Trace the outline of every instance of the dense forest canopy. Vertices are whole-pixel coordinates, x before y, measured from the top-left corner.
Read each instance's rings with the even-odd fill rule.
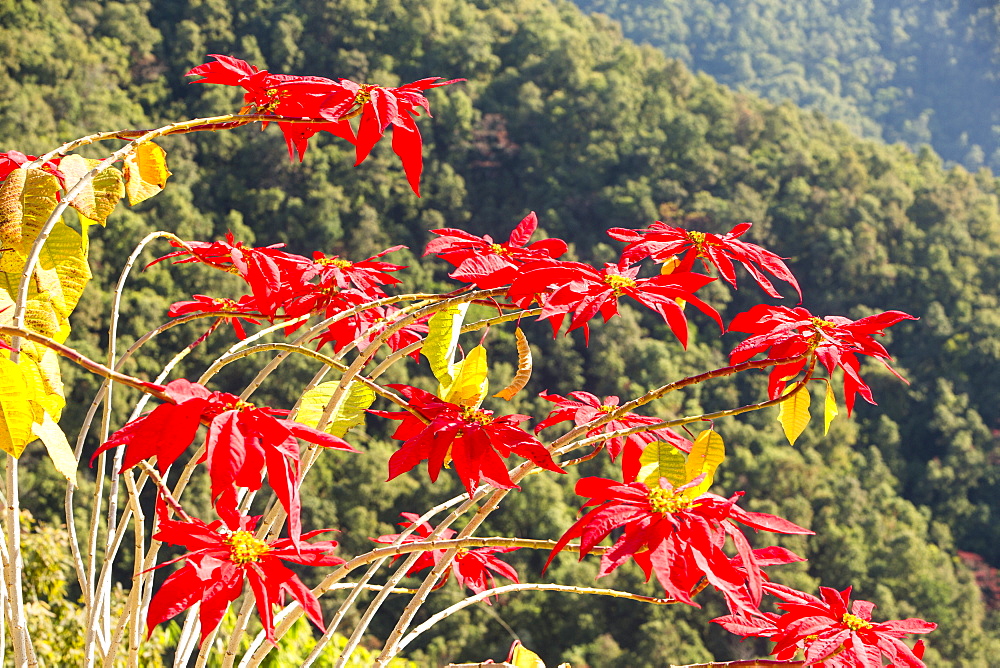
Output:
[[[655,46],[668,54],[734,88],[745,88],[777,102],[787,99],[846,123],[857,132],[914,147],[929,143],[942,157],[974,171],[984,165],[1000,172],[1000,7],[989,0],[958,2],[951,0],[809,0],[797,3],[773,0],[577,0],[584,11],[604,13],[621,23],[628,38]]]
[[[779,513],[823,536],[789,545],[810,562],[784,568],[778,577],[807,590],[819,579],[876,602],[882,618],[921,617],[939,622],[926,659],[934,666],[987,666],[1000,649],[997,611],[988,607],[957,549],[1000,565],[1000,183],[988,172],[945,167],[937,153],[863,139],[825,115],[730,89],[654,49],[629,43],[607,17],[585,15],[571,3],[539,0],[427,0],[416,6],[396,0],[1,0],[0,10],[0,149],[39,153],[94,130],[152,126],[165,120],[229,112],[240,107],[237,92],[187,84],[182,75],[209,53],[230,54],[275,71],[341,77],[393,85],[422,76],[465,77],[466,84],[430,94],[433,117],[420,120],[426,145],[422,198],[415,199],[387,146],[355,170],[351,147],[319,135],[301,162],[290,162],[280,133],[245,130],[165,140],[174,176],[162,196],[114,216],[107,229],[92,232],[91,259],[96,277],[74,319],[74,343],[98,359],[106,337],[103,317],[124,258],[147,232],[164,227],[185,238],[212,239],[230,230],[246,241],[364,258],[396,242],[412,249],[392,255],[419,284],[443,286],[444,268],[418,258],[429,229],[450,226],[503,238],[528,210],[537,210],[542,228],[572,241],[572,254],[599,261],[612,257],[605,230],[666,220],[717,232],[753,220],[752,239],[788,258],[812,311],[858,317],[894,307],[922,318],[895,328],[888,343],[909,386],[876,365],[866,370],[881,406],[835,424],[828,437],[813,427],[793,448],[783,442],[772,411],[717,425],[733,452],[715,480],[724,488],[749,488],[748,508]],[[425,661],[500,659],[511,639],[496,615],[546,658],[594,666],[647,666],[761,653],[704,623],[723,612],[721,600],[706,599],[703,611],[534,593],[455,616],[410,656]],[[690,354],[683,356],[664,326],[625,308],[621,317],[594,329],[589,349],[578,336],[548,338],[540,327],[533,389],[504,409],[544,416],[540,390],[563,393],[585,386],[595,394],[634,395],[666,380],[720,365],[734,341],[695,316]],[[381,485],[393,446],[381,425],[353,437],[370,454],[318,472],[304,496],[313,525],[344,527],[339,539],[345,553],[392,529],[399,511],[424,508],[458,490],[429,489],[417,475]],[[164,320],[169,303],[195,293],[217,294],[227,287],[220,277],[159,264],[131,277],[123,306],[122,336],[126,343]],[[516,535],[553,538],[569,525],[579,504],[571,485],[536,476],[492,527]],[[861,104],[900,82],[863,61],[853,70],[834,57],[823,65],[889,139],[910,139]],[[661,408],[668,413],[708,409],[762,396],[764,375],[736,383],[717,382]],[[37,519],[60,522],[62,495],[42,468],[29,481]],[[163,335],[127,371],[150,375],[190,339],[182,333]],[[70,433],[95,392],[94,380],[67,368],[70,402],[64,422]],[[856,3],[857,48],[875,64],[888,57],[860,19],[881,16],[865,3]],[[719,288],[708,297],[727,319],[763,296]],[[596,564],[561,557],[552,579],[591,584]],[[289,407],[306,375],[264,387],[267,400]],[[644,592],[639,571],[621,569],[602,583]],[[698,36],[721,28],[709,3],[681,3],[704,18]],[[198,374],[211,353],[196,349],[177,372]],[[516,556],[518,569],[536,576],[544,558]],[[944,48],[914,33],[899,49]],[[912,30],[926,2],[896,12]],[[967,146],[996,142],[969,124]],[[497,376],[512,375],[513,338],[508,359],[497,363]],[[525,524],[524,508],[546,509]],[[446,586],[438,596],[457,599],[459,592]],[[904,114],[890,95],[885,108]],[[602,472],[597,460],[583,474]]]

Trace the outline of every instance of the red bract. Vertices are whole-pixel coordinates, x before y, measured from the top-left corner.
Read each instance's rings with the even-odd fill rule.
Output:
[[[422,169],[422,138],[413,116],[419,116],[418,108],[422,107],[430,115],[428,100],[421,91],[455,83],[464,79],[443,81],[441,77],[429,77],[394,88],[387,88],[370,84],[361,84],[342,78],[338,89],[332,91],[324,101],[320,113],[321,117],[334,121],[346,122],[345,119],[360,115],[356,143],[356,166],[364,161],[372,149],[383,137],[389,126],[393,125],[392,150],[400,158],[408,181],[414,192],[419,198],[419,182]]]
[[[265,70],[261,70],[241,60],[229,56],[209,54],[217,60],[193,68],[185,75],[203,77],[192,83],[210,83],[242,87],[247,91],[244,96],[244,111],[297,118],[321,118],[321,111],[325,100],[334,92],[341,89],[341,85],[335,81],[321,77],[272,74]],[[297,123],[277,122],[287,142],[290,158],[297,152],[301,161],[308,146],[308,140],[318,131],[323,130],[354,143],[355,139],[353,130],[348,121],[332,117],[328,122],[319,120],[314,123]]]
[[[779,592],[775,594],[784,600],[778,605],[786,612],[774,619],[775,632],[770,637],[776,644],[772,653],[779,659],[790,659],[800,650],[804,651],[806,664],[837,668],[873,668],[882,666],[882,656],[886,657],[897,667],[924,668],[925,664],[901,639],[910,634],[932,632],[937,624],[914,618],[877,623],[871,622],[871,613],[875,606],[871,602],[858,600],[849,605],[851,587],[839,592],[829,587],[820,587],[821,599],[799,591],[788,597]]]
[[[20,168],[36,160],[37,156],[27,155],[17,151],[10,151],[5,153],[0,153],[0,182],[6,179],[9,174],[16,169]],[[60,161],[59,157],[44,163],[40,168],[58,179],[61,186],[66,187],[64,175],[59,171],[58,166]]]
[[[492,411],[460,406],[443,400],[425,391],[406,385],[389,385],[408,399],[410,411],[370,411],[375,415],[402,420],[392,437],[405,442],[389,461],[389,481],[427,460],[430,479],[436,481],[442,467],[453,462],[456,473],[471,496],[476,485],[483,481],[505,489],[517,488],[510,479],[504,458],[513,453],[530,460],[542,468],[559,473],[566,473],[556,465],[542,444],[519,427],[519,423],[531,418],[518,414],[495,417]]]
[[[736,364],[747,360],[766,350],[768,360],[802,356],[797,362],[775,366],[769,377],[769,396],[773,399],[780,396],[788,380],[804,368],[809,353],[813,353],[830,375],[838,366],[844,370],[845,402],[849,416],[858,393],[871,404],[875,404],[870,389],[860,377],[858,355],[866,355],[878,359],[899,378],[905,381],[887,362],[891,358],[885,348],[873,338],[874,334],[884,335],[883,330],[903,320],[916,320],[916,318],[901,311],[891,311],[862,318],[856,321],[840,316],[815,317],[803,307],[791,308],[767,305],[758,305],[734,317],[728,331],[743,332],[753,335],[734,348],[730,355],[730,363]]]
[[[241,595],[245,580],[249,582],[267,638],[275,644],[273,605],[283,606],[286,594],[298,602],[310,620],[323,631],[324,627],[319,602],[312,593],[282,561],[311,566],[329,566],[341,564],[344,560],[330,554],[337,545],[335,541],[300,542],[282,538],[268,543],[254,537],[253,531],[259,518],[242,516],[226,526],[221,520],[207,525],[197,518],[189,522],[161,519],[154,539],[187,548],[189,552],[181,557],[186,563],[166,579],[150,601],[147,617],[148,634],[156,626],[200,602],[201,642],[217,627],[229,605]],[[308,532],[302,538],[307,540],[330,529]]]
[[[664,262],[680,254],[678,271],[690,271],[698,257],[716,267],[723,279],[733,287],[737,287],[733,261],[742,265],[768,295],[778,298],[782,297],[763,273],[768,273],[780,280],[787,282],[795,288],[801,303],[802,295],[797,280],[779,256],[755,244],[737,239],[751,228],[751,223],[740,224],[724,235],[687,230],[657,221],[645,230],[614,228],[607,231],[610,237],[629,243],[622,254],[622,261],[630,263],[649,257],[659,262]]]
[[[205,295],[193,295],[194,301],[179,301],[171,305],[168,311],[168,316],[177,317],[194,313],[216,313],[221,311],[243,313],[248,315],[230,316],[222,318],[232,325],[237,336],[241,340],[247,337],[241,319],[253,324],[260,324],[260,321],[248,316],[259,315],[259,310],[256,306],[254,299],[248,295],[242,296],[238,302],[231,299],[221,298],[212,298]]]
[[[478,237],[458,229],[449,228],[430,230],[439,237],[428,242],[424,255],[434,254],[457,268],[449,275],[455,279],[473,284],[482,289],[490,289],[509,284],[514,280],[521,265],[533,260],[555,259],[566,253],[567,244],[559,239],[545,239],[526,245],[537,227],[537,216],[531,211],[512,232],[508,241],[499,245],[488,235]]]
[[[727,499],[708,493],[692,498],[685,494],[686,490],[700,482],[700,478],[674,489],[664,477],[659,486],[651,489],[641,482],[623,483],[603,478],[587,477],[576,484],[576,494],[590,498],[583,507],[596,506],[580,519],[559,539],[546,564],[573,539],[579,538],[581,559],[614,530],[620,529],[622,533],[610,550],[602,556],[599,577],[609,574],[630,557],[642,568],[648,579],[654,573],[667,595],[679,601],[694,605],[691,594],[703,577],[724,594],[731,605],[741,607],[748,589],[753,605],[759,605],[764,579],[748,542],[734,522],[739,522],[756,529],[789,534],[813,533],[788,521],[769,514],[748,512],[735,505],[742,493]],[[731,537],[738,553],[743,557],[744,569],[737,569],[722,549],[727,536]]]
[[[510,565],[496,557],[497,553],[511,552],[520,548],[485,547],[472,549],[460,549],[451,562],[451,572],[460,586],[465,587],[477,594],[494,587],[493,572],[516,583],[520,582],[517,573]],[[443,549],[433,549],[422,553],[408,570],[406,575],[413,575],[440,562],[447,550]],[[414,531],[402,540],[403,544],[422,541],[429,537],[433,530],[429,524],[425,522],[418,525]],[[381,544],[393,544],[401,534],[382,535],[374,541]],[[401,513],[408,521],[399,523],[401,527],[405,528],[410,526],[420,518],[415,513]],[[452,529],[445,529],[438,538],[446,540],[456,535]],[[485,602],[490,605],[488,597]]]
[[[521,268],[508,292],[508,297],[524,309],[537,298],[543,308],[539,319],[551,319],[555,331],[560,326],[565,315],[572,312],[569,331],[583,326],[585,335],[589,337],[588,321],[599,312],[606,321],[618,313],[618,298],[627,295],[657,312],[669,326],[680,342],[686,347],[688,336],[687,323],[683,308],[677,301],[689,302],[714,319],[723,328],[721,319],[716,311],[692,293],[715,279],[704,275],[688,272],[677,272],[645,279],[636,278],[640,267],[607,263],[601,271],[582,263],[542,260],[529,263]]]
[[[619,405],[619,396],[607,396],[602,403],[595,395],[578,390],[569,394],[575,401],[556,394],[540,393],[540,397],[557,404],[548,416],[535,427],[535,433],[553,425],[570,420],[577,426],[588,424],[616,410]],[[618,436],[605,441],[613,462],[624,451],[622,465],[625,481],[635,480],[640,468],[640,458],[645,445],[657,441],[664,441],[687,453],[691,452],[692,442],[667,427],[622,437]],[[587,436],[662,422],[662,419],[629,413],[587,432]]]
[[[163,404],[124,426],[99,447],[92,458],[113,447],[125,446],[122,471],[153,455],[157,457],[157,467],[162,474],[193,441],[200,423],[204,421],[209,425],[204,458],[211,481],[211,496],[222,511],[236,509],[236,486],[256,490],[261,488],[263,470],[267,471],[269,482],[289,516],[289,535],[296,541],[300,535],[298,477],[299,451],[298,438],[332,449],[354,451],[350,445],[341,439],[293,421],[276,417],[287,412],[266,408],[258,408],[228,393],[212,392],[198,384],[180,378],[162,388],[177,404]]]

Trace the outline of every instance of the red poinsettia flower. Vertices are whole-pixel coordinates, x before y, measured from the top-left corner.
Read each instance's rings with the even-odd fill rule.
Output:
[[[496,585],[492,574],[495,573],[515,583],[519,582],[518,575],[513,567],[496,557],[496,553],[505,553],[520,549],[515,547],[483,547],[485,548],[463,549],[458,551],[451,563],[451,572],[460,586],[467,588],[477,594],[492,588]],[[446,549],[433,549],[422,553],[408,570],[406,575],[413,575],[440,562],[447,551]],[[403,544],[422,541],[430,536],[433,530],[429,523],[424,522],[417,525],[414,531],[402,540]],[[400,513],[407,521],[398,523],[404,528],[412,526],[419,518],[415,513]],[[373,541],[382,544],[393,544],[401,534],[390,534],[381,536]],[[446,529],[438,536],[443,541],[455,536],[454,530]],[[488,606],[490,601],[486,599]]]
[[[588,424],[616,410],[620,401],[618,396],[606,396],[602,402],[593,394],[583,391],[571,392],[570,399],[554,394],[540,393],[539,397],[555,403],[556,407],[535,428],[535,433],[556,424],[570,420],[577,426]],[[662,428],[623,437],[619,436],[606,441],[608,451],[613,462],[624,451],[622,466],[625,480],[630,482],[635,480],[640,468],[640,457],[645,446],[656,441],[666,442],[686,453],[691,452],[692,442],[668,428]],[[630,412],[587,432],[587,436],[658,423],[663,420]]]
[[[877,358],[899,378],[905,381],[887,362],[891,358],[885,348],[873,338],[874,334],[884,335],[884,329],[903,320],[916,320],[916,318],[901,311],[891,311],[862,318],[856,321],[840,316],[815,317],[803,307],[790,308],[768,305],[758,305],[734,317],[728,331],[748,333],[753,335],[735,347],[730,354],[730,363],[735,364],[745,361],[762,352],[767,352],[768,360],[803,356],[799,361],[775,366],[769,377],[769,396],[773,399],[779,397],[788,381],[807,365],[807,353],[813,353],[830,375],[838,366],[844,370],[844,387],[846,408],[850,416],[857,394],[871,404],[875,404],[870,388],[860,377],[858,354]]]
[[[411,411],[369,411],[383,417],[402,420],[392,437],[405,442],[389,461],[389,481],[426,460],[431,481],[436,481],[443,466],[453,462],[457,474],[470,495],[482,480],[503,489],[517,488],[510,479],[504,458],[513,453],[530,460],[542,468],[559,473],[566,473],[553,462],[551,456],[540,442],[518,426],[530,416],[516,414],[496,417],[492,411],[465,407],[445,401],[412,385],[388,385],[407,398]]]
[[[541,319],[550,319],[556,332],[566,314],[573,313],[569,331],[583,326],[585,335],[589,338],[588,321],[599,312],[606,321],[618,313],[618,298],[627,295],[657,312],[669,326],[680,342],[686,347],[688,338],[687,322],[680,301],[692,304],[711,317],[723,328],[721,318],[713,308],[694,296],[694,292],[715,279],[704,275],[688,272],[676,272],[644,279],[637,278],[639,266],[606,263],[604,269],[598,270],[583,263],[542,260],[529,263],[521,267],[508,292],[508,297],[524,309],[535,299],[539,299],[542,307]]]
[[[786,600],[781,592],[774,594],[783,599],[778,605],[786,612],[774,619],[775,632],[770,637],[776,644],[772,653],[780,660],[790,659],[802,649],[807,665],[818,665],[830,668],[872,668],[883,665],[882,658],[886,656],[894,665],[912,668],[924,668],[925,664],[901,639],[910,634],[932,632],[937,624],[914,618],[877,623],[871,622],[871,613],[875,606],[871,602],[859,600],[849,603],[851,586],[840,592],[829,587],[820,587],[821,599],[795,590]]]
[[[473,284],[482,289],[490,289],[510,284],[516,277],[519,267],[532,260],[557,259],[567,251],[567,244],[559,239],[546,239],[527,244],[537,227],[537,216],[531,211],[512,232],[507,243],[497,243],[488,235],[479,237],[458,229],[446,228],[430,231],[439,236],[428,242],[424,255],[435,254],[457,268],[449,275],[455,279]]]
[[[236,486],[254,490],[262,488],[262,473],[266,470],[270,485],[289,516],[289,533],[295,541],[300,536],[298,476],[299,452],[298,438],[324,447],[354,452],[353,448],[342,439],[278,416],[288,412],[252,405],[231,394],[211,391],[201,385],[179,378],[161,389],[177,403],[163,405],[125,425],[96,450],[92,458],[113,447],[125,446],[122,471],[153,455],[157,457],[157,467],[162,474],[193,441],[200,423],[209,424],[205,457],[211,484],[211,496],[220,512],[236,508]]]
[[[237,336],[241,340],[246,339],[246,333],[241,320],[257,325],[261,322],[251,317],[260,315],[253,296],[245,295],[237,301],[225,298],[213,298],[203,295],[195,294],[192,301],[178,301],[171,305],[168,311],[168,316],[177,317],[194,313],[216,313],[221,311],[242,313],[247,315],[229,316],[222,319],[231,324]]]
[[[419,196],[419,183],[422,170],[422,138],[413,116],[418,116],[420,106],[430,115],[429,102],[421,91],[455,83],[464,79],[443,81],[441,77],[429,77],[394,88],[387,88],[370,84],[361,84],[345,79],[340,79],[340,88],[331,92],[324,102],[319,114],[324,118],[337,122],[360,114],[356,145],[356,166],[364,161],[372,149],[383,137],[389,126],[393,125],[392,150],[400,158],[408,181],[413,191]]]
[[[17,151],[11,151],[0,154],[0,182],[6,179],[11,172],[24,166],[36,160],[38,156],[27,155]],[[60,160],[58,157],[43,164],[42,169],[57,178],[62,186],[65,187],[65,182],[64,175],[59,171],[58,167]]]
[[[356,314],[342,318],[330,324],[323,333],[313,339],[318,342],[317,349],[328,343],[333,345],[335,352],[339,352],[347,345],[353,342],[359,351],[364,351],[385,329],[388,324],[402,316],[403,312],[397,308],[390,306],[368,308]],[[428,331],[426,322],[415,322],[398,329],[386,339],[385,344],[394,352],[413,343],[421,342]],[[409,354],[417,362],[420,358],[420,347]]]
[[[191,69],[186,76],[197,76],[202,77],[193,83],[209,83],[242,87],[247,91],[244,96],[244,111],[262,114],[272,113],[279,116],[320,119],[324,102],[332,93],[341,89],[341,83],[322,77],[275,74],[259,69],[242,60],[223,55],[209,54],[216,60]],[[296,151],[301,161],[307,149],[308,141],[317,131],[324,130],[353,143],[355,139],[353,129],[348,121],[334,118],[328,121],[320,120],[314,123],[278,123],[287,143],[290,157],[294,159]]]
[[[788,521],[769,514],[748,512],[735,505],[742,492],[728,499],[707,492],[693,498],[684,492],[702,481],[700,476],[691,482],[675,488],[663,477],[659,486],[651,488],[640,482],[625,483],[598,477],[583,478],[576,485],[576,494],[590,498],[583,507],[596,506],[574,524],[557,542],[546,565],[573,539],[579,538],[581,559],[614,530],[621,529],[621,534],[612,547],[602,556],[599,577],[607,575],[631,557],[644,571],[648,580],[654,574],[669,597],[696,606],[691,595],[703,577],[722,592],[731,605],[741,606],[748,590],[754,606],[759,605],[762,592],[763,575],[749,543],[734,522],[738,522],[756,529],[788,534],[809,534],[814,533]],[[742,556],[744,568],[735,567],[723,550],[727,535],[732,539],[738,554]]]
[[[698,258],[716,267],[723,279],[735,289],[737,285],[733,261],[740,263],[768,295],[778,298],[782,296],[764,274],[768,273],[780,280],[787,282],[795,288],[801,303],[802,295],[797,280],[779,256],[755,244],[738,239],[753,226],[750,222],[735,226],[730,232],[722,235],[687,230],[657,221],[644,231],[612,227],[607,234],[628,244],[622,254],[622,261],[630,263],[649,257],[660,263],[679,255],[678,271],[690,271]]]
[[[172,618],[196,603],[200,603],[201,642],[218,626],[229,605],[241,595],[245,580],[249,582],[266,635],[270,642],[275,643],[273,605],[283,606],[286,593],[299,603],[309,619],[322,631],[324,626],[319,602],[310,590],[282,561],[311,566],[331,566],[341,564],[344,560],[331,554],[337,545],[335,541],[298,542],[287,539],[278,539],[268,543],[258,539],[252,533],[260,517],[235,516],[225,523],[218,521],[206,525],[202,520],[178,521],[161,518],[154,539],[187,548],[189,553],[164,565],[183,559],[186,563],[166,579],[151,599],[147,616],[148,634],[160,623]],[[307,532],[301,539],[307,540],[331,529]]]
[[[318,251],[313,253],[313,266],[304,272],[303,279],[307,280],[318,277],[317,285],[321,288],[334,288],[342,290],[354,287],[374,299],[387,296],[380,286],[401,283],[399,279],[389,273],[401,270],[404,266],[378,261],[376,259],[393,252],[407,247],[398,244],[364,260],[355,262],[336,256],[329,257]]]
[[[264,247],[250,247],[236,240],[230,231],[224,241],[208,242],[185,242],[187,248],[170,253],[154,261],[151,265],[164,260],[176,258],[174,264],[200,262],[238,275],[246,281],[251,290],[256,305],[263,316],[273,321],[280,309],[303,290],[313,287],[305,279],[306,272],[312,270],[313,264],[308,258],[279,250],[285,244],[276,244]],[[170,242],[174,246],[182,246],[176,242]]]

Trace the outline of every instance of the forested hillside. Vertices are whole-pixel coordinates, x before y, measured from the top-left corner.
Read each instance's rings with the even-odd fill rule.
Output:
[[[974,171],[985,164],[1000,173],[1000,6],[989,0],[954,2],[950,0],[808,0],[794,3],[775,0],[580,0],[576,3],[587,12],[602,12],[621,22],[628,38],[653,45],[697,71],[702,71],[735,88],[744,87],[777,102],[787,99],[845,122],[857,132],[914,147],[927,143],[948,161],[959,162]]]
[[[817,532],[822,538],[785,542],[810,560],[777,573],[788,583],[811,590],[818,579],[877,603],[880,618],[924,617],[941,625],[929,642],[929,666],[989,666],[1000,650],[997,611],[989,609],[956,551],[973,552],[1000,566],[1000,182],[988,173],[944,168],[937,154],[864,140],[821,114],[735,92],[654,49],[628,43],[610,19],[586,16],[570,3],[539,0],[382,0],[1,0],[0,22],[0,149],[37,153],[89,132],[230,112],[242,104],[236,91],[184,83],[183,74],[211,53],[231,54],[273,70],[395,85],[424,76],[465,77],[466,83],[430,93],[433,118],[421,119],[426,167],[418,200],[386,145],[355,170],[352,147],[319,134],[301,162],[290,162],[280,133],[249,128],[164,140],[174,175],[163,195],[113,217],[105,230],[92,231],[91,259],[96,277],[77,312],[72,342],[97,358],[104,344],[108,295],[129,252],[146,233],[164,227],[185,238],[210,239],[231,230],[243,240],[363,258],[397,242],[413,249],[392,256],[417,283],[443,285],[444,267],[418,258],[431,229],[448,226],[503,238],[527,211],[537,210],[542,229],[571,240],[577,257],[611,259],[608,227],[643,227],[659,219],[719,232],[752,220],[751,239],[788,258],[811,311],[856,317],[896,308],[921,318],[898,326],[887,343],[909,387],[876,364],[864,369],[881,404],[836,422],[827,437],[814,426],[792,448],[784,442],[772,409],[717,424],[732,452],[716,481],[724,488],[749,488],[747,508],[778,513]],[[721,599],[706,597],[704,610],[524,592],[453,617],[410,656],[434,666],[447,660],[502,659],[511,638],[498,617],[548,660],[577,665],[635,667],[757,655],[759,649],[705,623],[725,611]],[[633,396],[674,377],[719,366],[734,343],[706,319],[696,320],[689,354],[684,356],[664,326],[625,308],[621,317],[594,328],[589,349],[578,335],[548,339],[540,326],[533,384],[509,410],[544,416],[540,390],[564,393],[585,386],[595,394]],[[392,446],[384,426],[351,437],[370,454],[318,472],[304,498],[311,525],[340,527],[343,553],[392,530],[399,511],[423,509],[461,489],[428,488],[419,475],[381,485]],[[221,279],[164,263],[132,276],[122,309],[125,344],[162,321],[172,301],[222,289]],[[568,483],[534,475],[491,530],[552,539],[570,524],[579,504]],[[679,412],[730,406],[735,398],[761,400],[764,374],[738,384],[719,381],[662,409]],[[41,469],[29,486],[38,518],[60,522],[63,497]],[[187,332],[162,336],[128,372],[149,376],[189,340]],[[67,432],[90,402],[95,382],[68,368]],[[597,564],[564,556],[555,562],[552,579],[591,584]],[[709,289],[709,299],[727,319],[764,296]],[[307,374],[265,387],[267,399],[289,407]],[[651,593],[638,570],[622,568],[602,584]],[[544,554],[511,557],[526,578],[537,578]],[[177,373],[200,373],[211,354],[199,348],[179,368]],[[451,584],[435,595],[458,599]],[[497,373],[511,375],[509,359]]]

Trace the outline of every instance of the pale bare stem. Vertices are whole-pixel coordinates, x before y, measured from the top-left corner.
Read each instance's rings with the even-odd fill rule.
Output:
[[[666,420],[656,423],[602,433],[570,443],[554,449],[550,447],[550,451],[555,455],[561,455],[572,450],[608,440],[614,438],[665,428],[680,426],[694,422],[715,420],[778,405],[805,388],[812,377],[813,370],[810,366],[804,378],[791,387],[787,393],[778,398],[744,406],[670,420]]]
[[[291,342],[296,345],[301,345],[318,335],[324,329],[331,324],[372,307],[395,304],[404,301],[412,301],[416,299],[425,299],[435,296],[417,293],[387,297],[345,310],[318,322],[311,326]],[[261,370],[241,395],[241,399],[246,400],[290,353],[281,353]],[[203,374],[203,378],[211,378],[217,371],[211,367]],[[245,342],[241,342],[234,345],[228,352],[233,352]],[[280,327],[273,327],[268,330],[280,329]],[[302,319],[309,319],[304,315]]]
[[[407,623],[439,580],[445,569],[448,568],[458,550],[453,548],[448,550],[423,581],[403,613],[406,622],[397,623],[379,659],[388,653],[391,644],[397,639],[396,632],[403,624]],[[334,668],[342,668],[353,652],[374,615],[389,594],[380,592],[372,602],[361,621],[355,629]],[[434,528],[429,538],[436,538],[455,521],[473,507],[477,501],[491,491],[491,485],[485,485],[477,489],[473,496],[465,501]],[[392,587],[404,576],[406,572],[419,557],[419,553],[413,553],[404,560],[402,564],[386,583],[386,587]],[[485,517],[480,509],[472,519],[469,525],[459,533],[458,538],[468,537]],[[401,634],[405,627],[398,632]]]
[[[430,509],[409,526],[402,530],[391,547],[397,547],[423,523],[429,521],[438,514],[456,505],[469,502],[465,495],[458,495]],[[271,649],[270,645],[264,644],[265,634],[261,631],[254,639],[240,664],[239,668],[257,667]],[[275,635],[279,639],[302,614],[302,608],[296,603],[291,603],[275,616],[276,626]],[[364,564],[360,562],[353,566],[349,566],[357,560],[346,563],[327,576],[312,592],[317,596],[321,596],[354,568]],[[346,600],[341,604],[327,628],[330,636],[334,633],[362,590],[356,589],[350,592]],[[356,586],[364,587],[390,556],[386,555],[377,558]],[[476,492],[475,498],[480,498],[485,492],[485,487]],[[321,639],[321,644],[327,642]]]
[[[200,602],[196,602],[188,609],[175,650],[175,657],[173,668],[186,668],[189,662],[190,657],[196,647],[195,632],[199,616]]]
[[[8,454],[6,458],[6,484],[8,500],[6,507],[7,559],[4,563],[4,578],[8,593],[11,638],[14,652],[14,665],[18,668],[28,665],[28,656],[27,645],[30,641],[27,630],[22,594],[21,579],[23,568],[21,549],[21,536],[17,460]]]
[[[275,350],[291,353],[297,353],[321,362],[331,368],[344,372],[348,371],[348,366],[326,355],[305,347],[287,343],[275,342],[271,343],[260,344],[246,348],[236,353],[220,357],[213,366],[218,368],[254,354]],[[363,376],[359,375],[355,378],[378,395],[402,407],[407,408],[406,399]]]
[[[101,587],[96,574],[97,564],[97,547],[105,476],[104,472],[107,461],[106,453],[101,453],[97,459],[94,491],[92,495],[92,506],[87,545],[87,580],[91,585],[89,598],[91,603],[86,609],[87,625],[85,639],[85,667],[93,666],[95,646],[94,645],[99,631],[97,623],[98,612],[101,605]]]
[[[255,600],[253,596],[245,595],[242,606],[237,618],[237,623],[234,627],[229,639],[222,662],[221,668],[232,668],[237,654],[239,650],[240,641],[244,632],[246,623],[250,613],[254,607]],[[194,668],[201,668],[200,663]]]
[[[145,553],[145,517],[140,504],[139,491],[131,471],[127,471],[125,475],[126,484],[130,497],[130,502],[134,518],[135,549],[134,554],[137,556]],[[129,643],[129,666],[138,666],[138,652],[143,639],[144,628],[142,622],[143,618],[140,614],[141,596],[132,597],[130,592],[128,612],[123,614],[123,618],[131,617],[131,631]],[[136,558],[133,561],[133,587],[141,594],[143,578],[153,578],[151,573],[143,573],[140,560]]]
[[[403,634],[432,589],[435,582],[449,565],[456,553],[457,549],[449,549],[419,587],[418,592],[403,611],[374,665],[378,668],[385,666],[398,650],[397,645]],[[479,508],[469,522],[455,538],[460,539],[469,537],[496,508],[511,489],[495,489],[488,500]],[[510,479],[514,485],[538,467],[530,460],[523,462],[510,471]],[[453,516],[463,509],[464,505],[451,515]],[[486,485],[484,489],[489,489],[491,485]]]
[[[204,668],[206,664],[216,638],[220,630],[221,624],[220,624],[207,635],[200,645],[198,654],[195,661],[194,668]]]
[[[413,629],[399,644],[398,649],[402,650],[421,634],[445,618],[469,606],[484,600],[490,597],[518,591],[554,591],[585,595],[595,595],[622,598],[660,605],[677,603],[676,599],[651,597],[618,590],[542,583],[523,583],[502,586],[487,590],[462,600],[435,614]]]

